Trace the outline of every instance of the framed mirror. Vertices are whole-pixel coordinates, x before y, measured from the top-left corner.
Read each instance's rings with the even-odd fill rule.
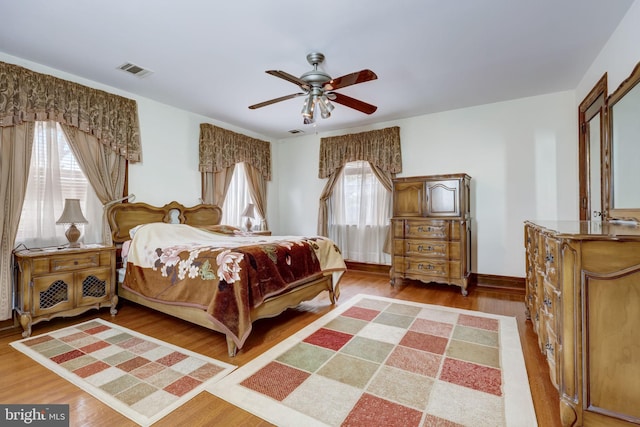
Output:
[[[608,128],[608,150],[604,153],[605,157],[603,174],[605,179],[604,186],[606,190],[608,210],[606,219],[627,219],[640,221],[640,83],[640,63],[638,63],[629,77],[609,96],[607,104]]]

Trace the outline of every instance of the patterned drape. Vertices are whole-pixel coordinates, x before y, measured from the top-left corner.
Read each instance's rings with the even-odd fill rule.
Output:
[[[270,142],[256,139],[209,124],[203,122],[200,127],[199,157],[200,161],[199,170],[204,173],[209,172],[219,172],[239,162],[245,162],[250,164],[260,172],[265,180],[269,181],[271,177],[271,161]]]
[[[325,138],[321,138],[319,166],[319,179],[327,178],[346,163],[351,161],[362,160],[368,161],[384,171],[393,174],[402,172],[402,163],[400,141],[400,127],[391,127],[384,129]]]
[[[43,121],[54,121],[74,127],[96,137],[100,142],[131,162],[141,161],[141,152],[140,135],[136,101],[85,86],[49,75],[38,73],[16,65],[0,62],[0,127],[19,125],[24,122]]]

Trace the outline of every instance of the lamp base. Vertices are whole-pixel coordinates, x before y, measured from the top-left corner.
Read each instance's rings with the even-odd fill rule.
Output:
[[[247,232],[251,232],[252,230],[252,223],[249,217],[247,217],[247,219],[245,223],[245,227]]]
[[[69,242],[69,247],[72,248],[76,248],[80,247],[80,243],[78,241],[79,237],[80,239],[81,234],[80,230],[76,227],[76,225],[72,223],[65,233],[65,235],[67,238]]]

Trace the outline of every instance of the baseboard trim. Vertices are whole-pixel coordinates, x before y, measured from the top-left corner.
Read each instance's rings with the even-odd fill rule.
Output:
[[[361,271],[385,275],[389,278],[390,269],[390,265],[378,264],[366,263],[344,260],[348,270],[352,270]]]
[[[525,294],[526,283],[524,278],[508,276],[492,275],[473,273],[471,275],[471,281],[479,288],[484,288],[513,291],[520,293]]]
[[[469,282],[479,288],[501,290],[525,294],[525,279],[518,277],[471,273]],[[390,270],[390,265],[364,263],[345,260],[348,270],[362,271],[389,276]]]

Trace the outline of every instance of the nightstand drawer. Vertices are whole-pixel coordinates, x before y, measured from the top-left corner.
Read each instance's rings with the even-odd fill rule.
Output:
[[[96,267],[100,265],[100,253],[90,253],[88,254],[79,254],[75,256],[63,256],[51,258],[51,270],[52,272],[82,269],[92,267]]]

